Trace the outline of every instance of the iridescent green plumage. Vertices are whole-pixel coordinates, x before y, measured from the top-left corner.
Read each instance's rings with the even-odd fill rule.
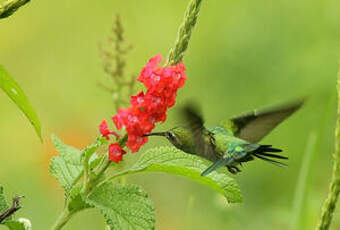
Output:
[[[240,172],[238,165],[258,158],[275,164],[281,166],[286,165],[270,158],[283,159],[288,159],[287,157],[278,155],[273,153],[282,151],[280,149],[272,148],[271,145],[261,145],[257,143],[280,123],[302,106],[302,102],[297,102],[291,104],[273,109],[260,111],[256,111],[243,115],[232,118],[222,122],[218,126],[207,128],[204,126],[204,122],[202,118],[192,106],[187,106],[183,111],[183,116],[188,125],[177,127],[165,132],[151,133],[145,136],[164,136],[176,147],[187,153],[200,156],[214,163],[202,173],[202,177],[225,165],[232,174]]]

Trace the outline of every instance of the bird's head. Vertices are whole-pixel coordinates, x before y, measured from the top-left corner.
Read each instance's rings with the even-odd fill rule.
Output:
[[[189,129],[182,127],[176,127],[164,132],[154,132],[142,135],[145,136],[161,136],[165,137],[176,147],[180,149],[183,149],[184,146],[188,144],[187,143],[190,139],[191,134]]]

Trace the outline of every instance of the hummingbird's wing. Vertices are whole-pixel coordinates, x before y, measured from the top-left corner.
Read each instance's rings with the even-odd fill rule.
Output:
[[[197,108],[193,105],[191,104],[186,105],[182,110],[182,114],[186,124],[187,124],[191,131],[194,137],[195,144],[197,152],[197,155],[209,160],[215,162],[220,158],[220,156],[216,151],[215,152],[213,135],[204,127],[204,121],[202,117],[199,113]]]
[[[256,143],[259,141],[275,128],[280,123],[287,118],[296,111],[303,105],[303,101],[296,101],[296,102],[275,108],[259,111],[256,110],[252,112],[239,116],[234,117],[228,120],[221,123],[222,127],[230,131],[237,137],[243,139],[252,143]]]

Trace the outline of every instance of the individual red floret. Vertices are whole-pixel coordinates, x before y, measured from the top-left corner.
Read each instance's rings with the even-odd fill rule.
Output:
[[[103,120],[100,125],[99,128],[100,126],[99,130],[100,128],[100,132],[104,138],[105,137],[107,140],[111,140],[110,139],[109,135],[111,134],[116,136],[116,138],[119,138],[119,136],[116,132],[112,131],[109,130],[108,125],[106,121],[107,120]]]
[[[121,161],[122,161],[122,157],[125,153],[126,155],[126,151],[125,151],[120,147],[118,143],[112,143],[111,145],[110,143],[109,150],[109,160],[112,161],[116,162],[117,163]]]

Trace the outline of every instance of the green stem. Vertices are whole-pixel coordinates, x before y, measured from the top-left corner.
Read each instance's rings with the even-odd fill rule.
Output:
[[[333,214],[334,213],[339,194],[340,190],[340,70],[339,68],[337,83],[338,99],[337,118],[335,132],[335,150],[333,154],[333,158],[334,162],[333,165],[332,178],[330,183],[329,188],[328,196],[323,205],[319,222],[316,228],[318,230],[328,230],[332,220]]]
[[[51,229],[52,230],[58,230],[62,229],[71,218],[76,212],[70,212],[68,209],[68,202],[64,209],[59,216],[55,223]]]
[[[97,175],[93,178],[85,177],[84,182],[84,186],[82,192],[83,195],[86,196],[91,192],[93,188],[97,186],[100,181],[100,179],[110,165],[111,163],[106,155],[104,158],[103,162],[101,166],[98,170],[98,171]]]
[[[168,57],[167,64],[165,65],[173,65],[177,64],[181,61],[188,46],[192,31],[194,29],[200,9],[200,7],[202,0],[192,0],[189,4],[186,11],[185,15],[184,20],[179,29],[178,34],[173,47],[169,52]]]
[[[117,178],[127,176],[125,175],[135,174],[140,172],[143,170],[137,170],[129,169],[127,170],[121,171],[109,177],[97,184],[98,187],[107,182],[111,180],[113,180]]]
[[[100,184],[106,183],[106,182],[117,178],[123,176],[131,174],[133,174],[137,173],[141,170],[133,170],[129,169],[127,170],[121,171],[107,178],[102,182]]]
[[[94,179],[95,183],[96,185],[98,181],[101,177],[102,177],[105,172],[111,164],[112,162],[110,161],[108,156],[105,156],[104,161],[102,165],[97,174],[96,178]]]
[[[31,0],[8,0],[1,4],[0,7],[0,18],[5,18],[11,15],[22,6],[29,2]]]
[[[83,161],[83,166],[84,182],[83,191],[87,191],[90,183],[91,182],[89,176],[90,172],[89,171],[90,162],[89,162],[91,158],[97,149],[101,146],[105,144],[107,144],[107,140],[103,137],[99,137],[101,138],[97,138],[95,142],[89,146],[88,146],[84,149],[82,153],[84,158]],[[103,159],[105,158],[105,154],[102,158]]]
[[[90,179],[90,181],[86,182],[83,190],[83,194],[86,196],[87,195],[91,192],[93,188],[98,186],[100,184],[102,176],[111,164],[112,163],[109,159],[108,155],[105,155],[101,164],[95,177]],[[127,139],[127,135],[125,135],[118,141],[119,145],[123,148],[126,144]]]

